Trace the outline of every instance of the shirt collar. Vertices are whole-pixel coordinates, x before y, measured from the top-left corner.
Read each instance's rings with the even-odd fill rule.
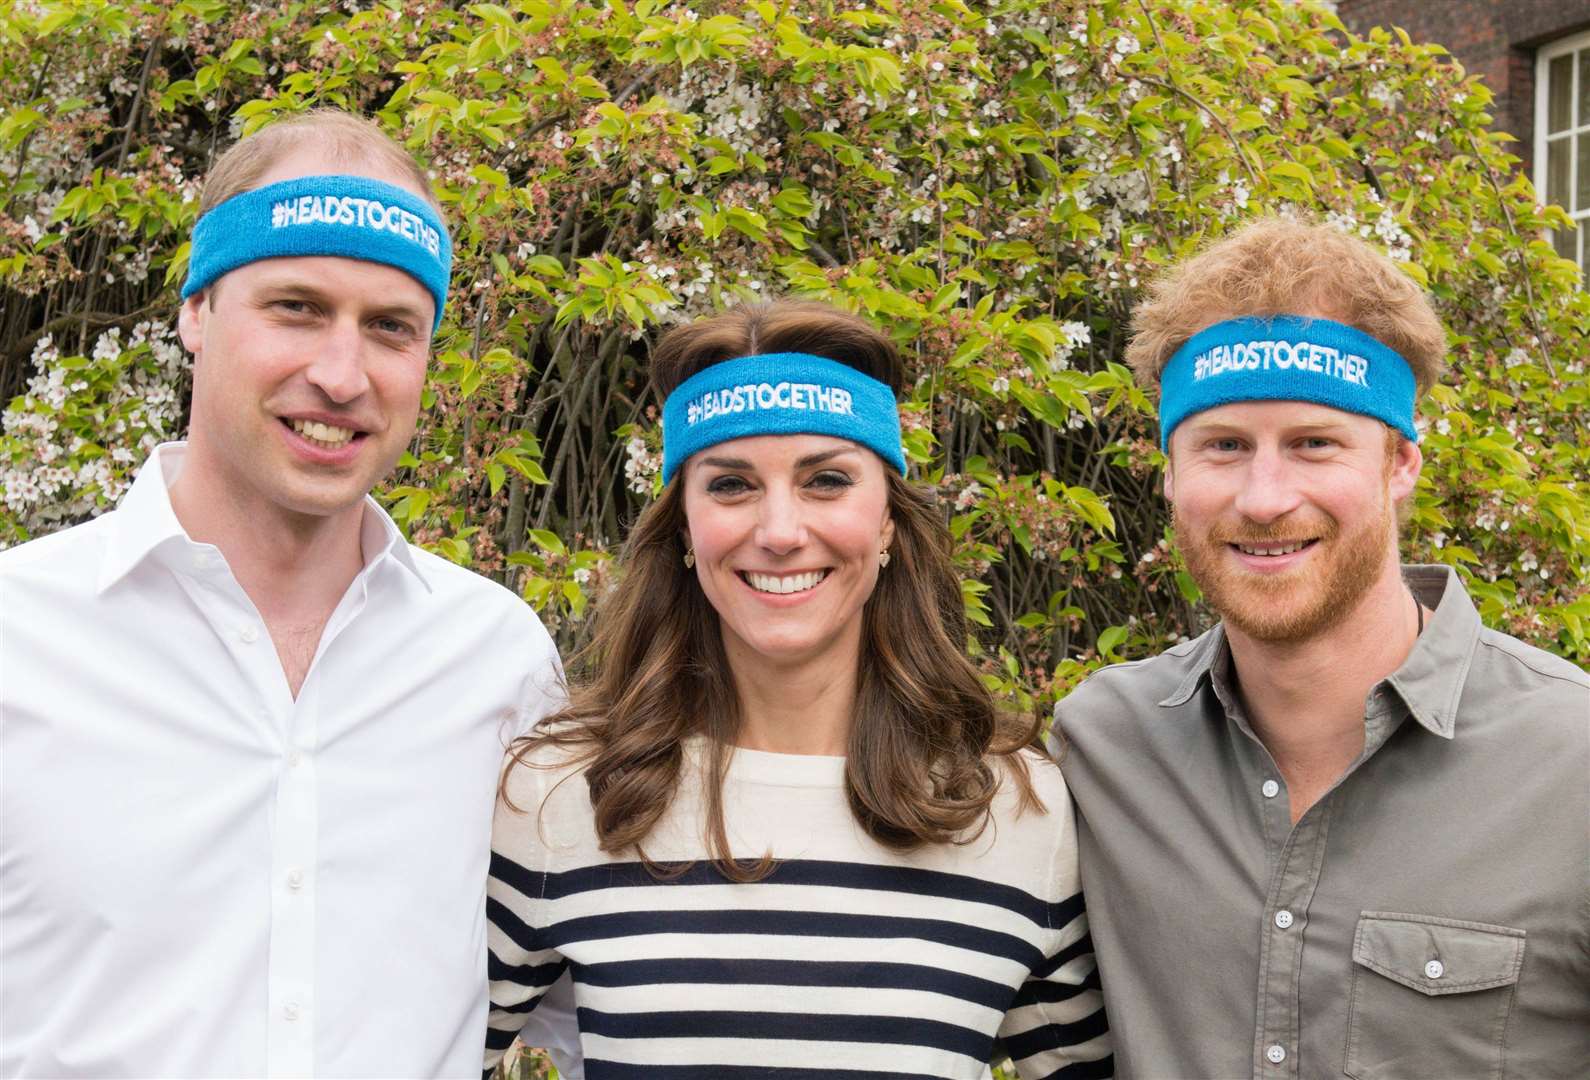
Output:
[[[194,545],[177,518],[169,500],[169,488],[181,470],[186,451],[186,442],[168,442],[155,447],[116,509],[111,536],[102,559],[97,585],[99,593],[107,591],[153,553],[167,545]],[[372,497],[365,495],[360,540],[365,571],[375,566],[383,556],[389,556],[407,571],[429,592],[432,588],[417,564],[412,550],[395,523]]]
[[[421,571],[414,556],[414,550],[389,515],[372,496],[367,494],[364,499],[364,512],[361,524],[361,547],[366,568],[373,566],[384,555],[388,555],[413,576],[428,593],[433,591],[432,585]]]
[[[109,540],[101,561],[97,590],[102,594],[115,585],[148,556],[163,545],[191,543],[171,507],[167,488],[180,470],[185,443],[175,442],[158,445],[139,470],[133,483],[117,507]]]
[[[1186,646],[1178,646],[1188,658],[1186,674],[1173,693],[1158,703],[1161,707],[1176,707],[1186,703],[1210,674],[1215,663],[1227,655],[1229,651],[1222,624],[1218,624]]]
[[[1471,599],[1450,567],[1439,565],[1404,565],[1403,578],[1420,604],[1434,612],[1402,665],[1385,680],[1403,701],[1417,722],[1432,733],[1447,739],[1454,737],[1457,709],[1481,629],[1481,622]],[[1230,679],[1230,648],[1222,625],[1216,626],[1185,647],[1187,672],[1173,693],[1157,704],[1166,708],[1184,705],[1206,680]]]
[[[1408,658],[1385,681],[1402,699],[1416,720],[1430,732],[1449,739],[1454,736],[1458,706],[1482,628],[1477,609],[1452,568],[1442,565],[1410,565],[1403,568],[1404,579],[1421,605],[1433,611]]]

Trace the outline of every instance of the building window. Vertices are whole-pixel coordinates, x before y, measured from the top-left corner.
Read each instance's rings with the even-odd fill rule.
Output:
[[[1554,231],[1552,241],[1559,254],[1581,266],[1586,283],[1590,283],[1590,194],[1590,33],[1583,33],[1543,46],[1538,53],[1536,80],[1536,119],[1535,174],[1536,188],[1545,201],[1563,206],[1578,226],[1577,231]]]

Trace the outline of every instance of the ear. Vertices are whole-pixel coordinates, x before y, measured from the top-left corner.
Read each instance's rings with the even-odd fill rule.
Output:
[[[892,545],[895,533],[895,525],[892,514],[886,514],[880,534],[880,551],[888,550]]]
[[[184,300],[179,310],[178,326],[179,336],[184,346],[194,357],[196,361],[200,359],[203,349],[203,334],[204,322],[207,314],[206,303],[207,289],[201,289]]]
[[[1174,494],[1173,463],[1167,448],[1167,456],[1163,474],[1163,493],[1165,501],[1169,503],[1174,502]]]
[[[1414,492],[1422,467],[1422,453],[1417,443],[1403,436],[1399,436],[1398,445],[1391,464],[1388,480],[1389,493],[1394,503],[1400,503]]]

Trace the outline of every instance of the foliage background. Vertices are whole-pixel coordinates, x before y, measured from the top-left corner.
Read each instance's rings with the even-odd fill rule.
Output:
[[[903,414],[914,475],[938,487],[957,543],[977,652],[1000,693],[1042,710],[1095,665],[1155,651],[1208,621],[1168,542],[1150,404],[1118,362],[1130,304],[1154,270],[1260,210],[1318,216],[1370,238],[1431,289],[1451,333],[1453,374],[1422,406],[1427,465],[1405,541],[1408,556],[1458,566],[1492,624],[1587,663],[1586,362],[1590,300],[1543,236],[1569,219],[1540,205],[1486,111],[1490,93],[1434,48],[1385,32],[1355,41],[1323,7],[1270,0],[1028,0],[854,3],[523,0],[500,4],[23,0],[0,11],[0,397],[4,402],[2,543],[16,543],[109,508],[151,445],[183,431],[186,360],[174,338],[174,314],[201,177],[218,148],[283,114],[326,103],[371,113],[429,164],[458,236],[454,286],[415,443],[381,498],[415,541],[519,589],[569,648],[612,581],[611,558],[628,522],[656,489],[660,441],[644,360],[659,331],[733,301],[776,294],[819,296],[870,315],[901,342],[916,380]]]
[[[1408,557],[1457,566],[1491,624],[1588,663],[1585,354],[1590,300],[1542,236],[1571,225],[1558,208],[1542,208],[1486,112],[1490,93],[1433,48],[1385,32],[1355,41],[1323,7],[1267,0],[1022,0],[860,3],[519,0],[504,4],[20,1],[0,9],[0,455],[0,544],[16,543],[108,509],[152,445],[182,433],[187,362],[174,337],[174,314],[201,177],[218,148],[283,114],[326,103],[371,113],[428,163],[457,233],[455,285],[414,445],[381,497],[415,541],[518,589],[570,648],[612,581],[611,558],[629,520],[656,491],[660,441],[644,360],[659,331],[733,301],[777,294],[818,296],[871,316],[900,341],[916,380],[903,414],[914,474],[942,494],[989,682],[1014,701],[1043,710],[1094,666],[1155,651],[1208,621],[1168,542],[1151,405],[1119,363],[1129,306],[1154,270],[1258,211],[1316,215],[1378,243],[1432,291],[1451,333],[1453,374],[1422,406],[1427,465],[1404,541]]]

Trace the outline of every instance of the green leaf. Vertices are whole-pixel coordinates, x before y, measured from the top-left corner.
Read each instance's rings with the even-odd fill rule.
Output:
[[[561,539],[554,533],[548,530],[540,529],[530,529],[529,535],[536,545],[554,556],[562,556],[566,554],[566,548]]]
[[[1100,654],[1106,656],[1114,656],[1118,647],[1126,641],[1129,631],[1125,626],[1116,625],[1105,628],[1100,634],[1097,641],[1097,649]]]

